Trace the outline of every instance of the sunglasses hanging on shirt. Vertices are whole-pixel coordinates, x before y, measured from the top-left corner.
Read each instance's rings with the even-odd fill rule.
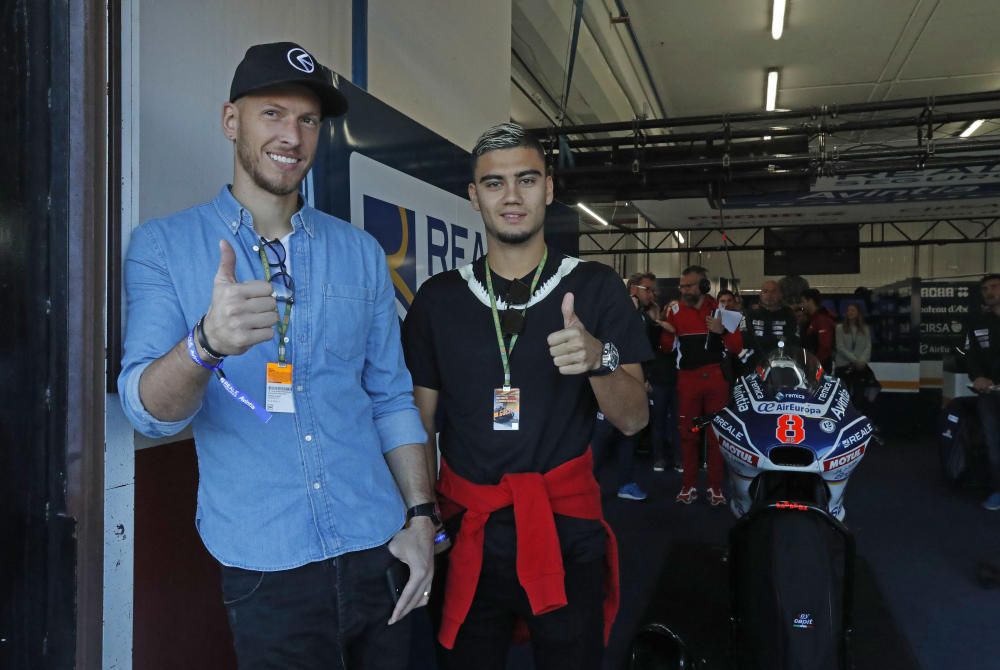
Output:
[[[521,333],[524,326],[526,308],[518,309],[513,309],[512,305],[525,305],[530,299],[530,287],[516,278],[509,284],[505,299],[508,306],[504,311],[501,318],[501,329],[504,336],[513,336]]]
[[[262,260],[266,259],[268,265],[270,269],[266,274],[274,289],[274,296],[279,303],[293,304],[295,291],[294,282],[289,274],[285,263],[286,257],[286,250],[279,239],[269,240],[260,236],[260,241],[265,252]]]

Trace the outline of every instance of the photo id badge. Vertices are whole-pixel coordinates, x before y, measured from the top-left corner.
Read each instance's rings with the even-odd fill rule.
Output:
[[[269,412],[278,413],[294,413],[294,403],[292,391],[292,365],[273,362],[268,362],[266,370],[266,386],[265,407]]]
[[[499,388],[494,390],[493,399],[493,430],[518,430],[520,414],[520,392],[518,388]]]

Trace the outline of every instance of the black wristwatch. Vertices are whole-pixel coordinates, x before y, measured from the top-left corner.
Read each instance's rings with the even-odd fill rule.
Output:
[[[589,377],[610,375],[619,367],[620,357],[616,346],[610,342],[605,342],[603,345],[601,362],[601,366],[595,370],[589,372]]]
[[[407,510],[406,517],[407,524],[413,517],[420,516],[424,516],[429,517],[435,527],[438,527],[441,523],[440,518],[437,512],[437,507],[436,503],[428,502],[411,507]]]

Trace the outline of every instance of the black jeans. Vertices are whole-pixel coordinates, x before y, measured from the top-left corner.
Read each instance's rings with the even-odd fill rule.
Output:
[[[408,667],[410,642],[410,616],[389,627],[387,623],[394,607],[386,576],[386,569],[396,559],[383,547],[354,552],[289,570],[274,572],[260,572],[222,566],[222,590],[240,670],[276,669],[329,670],[404,670]]]
[[[990,468],[990,480],[992,487],[992,492],[1000,492],[1000,394],[992,392],[980,394],[977,400],[977,410],[982,423],[984,439],[987,448],[987,452]]]
[[[603,558],[583,563],[565,562],[565,585],[568,604],[560,609],[538,616],[533,615],[526,594],[518,581],[514,557],[504,558],[486,555],[474,600],[452,650],[439,649],[439,659],[444,670],[505,670],[516,619],[521,618],[528,626],[536,670],[601,670],[604,649],[603,620]],[[435,584],[443,584],[444,576],[435,574]]]
[[[680,438],[678,424],[678,407],[676,385],[667,385],[651,384],[652,390],[649,395],[650,399],[650,413],[649,424],[653,455],[655,461],[663,461],[668,468],[680,463]],[[668,450],[666,444],[670,445]]]
[[[594,475],[599,481],[599,473],[610,456],[609,452],[615,449],[616,463],[616,490],[629,483],[634,481],[635,438],[625,436],[606,419],[599,418],[595,420],[591,446],[594,462]]]

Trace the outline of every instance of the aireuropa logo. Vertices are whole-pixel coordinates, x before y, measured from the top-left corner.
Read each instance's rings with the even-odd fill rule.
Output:
[[[351,223],[372,235],[381,245],[385,252],[396,293],[398,314],[403,317],[410,306],[419,286],[431,275],[464,265],[484,255],[486,250],[485,231],[480,215],[473,210],[468,200],[457,196],[354,151],[349,160],[351,203]]]

